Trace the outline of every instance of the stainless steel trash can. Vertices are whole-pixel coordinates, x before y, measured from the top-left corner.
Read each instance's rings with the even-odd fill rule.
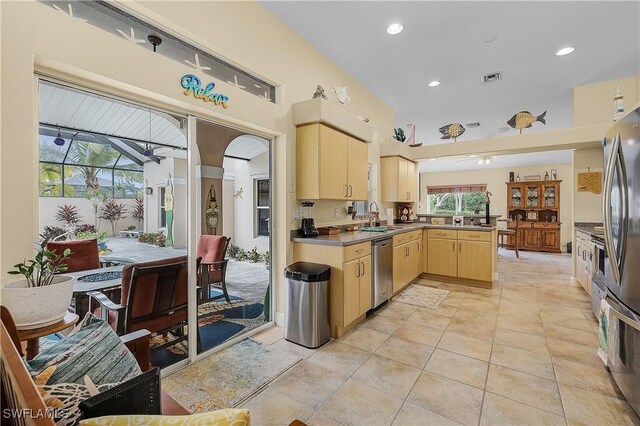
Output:
[[[285,310],[286,320],[284,335],[285,339],[308,348],[317,348],[330,341],[330,330],[328,312],[328,284],[330,276],[330,266],[306,262],[297,262],[285,268],[286,288]]]

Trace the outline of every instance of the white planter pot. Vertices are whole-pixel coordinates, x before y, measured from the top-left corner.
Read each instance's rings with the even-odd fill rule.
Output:
[[[22,330],[31,329],[53,324],[63,319],[70,305],[73,293],[74,279],[69,276],[60,275],[55,277],[51,285],[40,287],[28,287],[26,280],[22,280],[2,285],[2,303],[9,311],[16,325],[16,329]]]

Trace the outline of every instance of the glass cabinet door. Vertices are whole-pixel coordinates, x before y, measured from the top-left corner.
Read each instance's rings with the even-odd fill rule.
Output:
[[[557,208],[557,202],[558,198],[557,189],[557,185],[543,185],[543,206],[541,207],[548,208]]]
[[[522,208],[523,204],[522,203],[522,187],[520,186],[511,186],[510,188],[509,199],[509,203],[511,208]]]
[[[526,206],[528,208],[537,208],[539,205],[539,193],[540,187],[537,185],[527,185],[526,189],[527,193]]]

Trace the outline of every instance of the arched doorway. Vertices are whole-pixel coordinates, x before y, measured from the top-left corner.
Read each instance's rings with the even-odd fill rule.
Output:
[[[201,277],[202,296],[198,308],[198,320],[201,343],[200,352],[205,351],[246,333],[271,321],[271,275],[270,271],[271,233],[270,221],[272,198],[270,175],[271,161],[271,141],[236,129],[198,120],[196,137],[200,159],[198,182],[200,186],[199,221],[198,242],[200,246],[198,256],[207,256],[206,251],[215,247],[220,238],[228,239],[224,262],[224,271],[215,273],[216,284],[210,288],[205,279]],[[206,267],[201,272],[208,273]]]

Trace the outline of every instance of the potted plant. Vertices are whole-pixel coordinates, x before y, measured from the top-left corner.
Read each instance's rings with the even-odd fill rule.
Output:
[[[61,254],[54,253],[46,249],[49,239],[43,238],[37,247],[37,252],[34,259],[13,265],[15,269],[8,273],[14,275],[22,275],[24,279],[2,285],[2,303],[10,312],[19,330],[36,328],[55,323],[62,320],[69,307],[72,298],[74,281],[72,277],[58,274],[67,270],[67,265],[63,262],[71,253],[68,248]]]

